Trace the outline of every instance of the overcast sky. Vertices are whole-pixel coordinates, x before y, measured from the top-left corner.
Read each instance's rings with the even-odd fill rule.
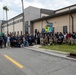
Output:
[[[24,8],[29,7],[27,6],[32,6],[40,8],[50,9],[51,10],[55,10],[66,7],[66,6],[70,6],[71,5],[76,4],[76,0],[24,0]],[[22,12],[21,1],[22,0],[0,0],[0,20],[4,19],[3,18],[3,6],[7,6],[9,9],[8,13],[8,17],[9,19],[21,13]],[[4,13],[5,13],[5,12],[4,11]],[[4,18],[5,20],[5,17]]]

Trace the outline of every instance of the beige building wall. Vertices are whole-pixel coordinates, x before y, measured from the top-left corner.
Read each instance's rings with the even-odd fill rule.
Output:
[[[23,22],[19,22],[19,23],[14,24],[14,30],[16,33],[17,35],[18,31],[20,35],[22,31],[23,34]],[[21,17],[18,18],[13,21],[17,21],[23,18]]]
[[[19,33],[20,35],[23,29],[23,25],[22,27],[23,23],[21,21],[20,23],[14,24],[14,30],[16,33],[16,35],[18,31]],[[12,34],[13,30],[13,25],[9,25],[11,26],[8,26],[8,32],[10,33],[11,32]],[[7,33],[7,26],[5,26],[2,30],[6,35]]]
[[[2,32],[5,34],[7,34],[7,27],[6,26],[2,28]]]
[[[8,22],[9,27],[8,25],[8,31],[9,34],[13,32],[13,25],[14,24],[10,25],[9,24],[13,23],[13,20],[11,20]]]
[[[13,25],[9,25],[11,26],[8,26],[8,34],[13,32]],[[7,34],[7,27],[6,25],[3,29],[2,27],[2,32],[5,34]]]
[[[8,22],[8,26],[9,24],[8,29],[8,33],[12,33],[13,31],[17,33],[18,31],[19,33],[20,35],[23,30],[23,22],[20,22],[16,23],[13,25],[13,22],[15,22],[21,19],[22,19],[22,17],[18,17],[18,18],[13,19]],[[6,34],[7,34],[7,23],[3,25],[5,27],[1,30]],[[11,25],[9,25],[10,23]],[[12,23],[12,24],[11,24],[11,23]]]
[[[50,19],[51,20],[47,20],[52,23],[53,23],[53,28],[54,26],[55,30],[54,32],[63,32],[63,26],[67,26],[68,29],[69,27],[69,15],[64,15],[66,16],[62,16]],[[69,29],[66,30],[69,32]]]
[[[47,20],[48,22],[53,23],[53,26],[55,31],[53,32],[63,32],[63,26],[67,26],[67,30],[69,33],[69,15],[64,15],[66,16],[55,17],[57,18],[52,18]],[[33,34],[35,30],[35,29],[39,30],[40,33],[43,27],[44,29],[47,24],[45,20],[43,21],[39,21],[34,23],[33,26]]]
[[[35,30],[35,29],[39,30],[40,33],[41,31],[41,26],[42,28],[41,22],[42,21],[38,22],[37,22],[33,24],[33,35]]]
[[[8,32],[11,33],[13,32],[13,25],[9,25],[11,26],[8,26]]]
[[[14,27],[16,34],[19,32],[20,35],[23,30],[22,21],[21,23],[15,24]]]

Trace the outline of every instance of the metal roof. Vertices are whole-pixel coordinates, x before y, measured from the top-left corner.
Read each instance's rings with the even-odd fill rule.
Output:
[[[54,10],[44,9],[40,9],[40,12],[46,14],[51,15],[55,14]]]

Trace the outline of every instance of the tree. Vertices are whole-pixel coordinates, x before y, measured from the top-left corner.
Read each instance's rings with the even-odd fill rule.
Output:
[[[4,6],[3,9],[4,10],[6,11],[6,15],[7,27],[7,36],[8,34],[8,18],[7,11],[9,11],[8,7],[6,6]]]

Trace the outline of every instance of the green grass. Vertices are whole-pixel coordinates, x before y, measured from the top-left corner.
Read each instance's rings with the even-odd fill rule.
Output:
[[[72,53],[76,53],[76,45],[50,45],[48,46],[43,46],[39,48],[41,48],[53,50],[59,51]]]

